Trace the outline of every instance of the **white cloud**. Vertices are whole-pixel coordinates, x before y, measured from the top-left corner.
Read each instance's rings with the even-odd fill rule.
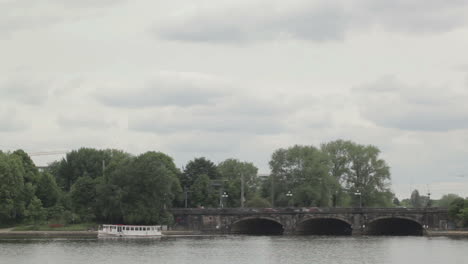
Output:
[[[27,123],[22,120],[18,115],[17,111],[15,109],[2,107],[1,109],[0,107],[0,132],[18,132],[23,131],[28,128],[28,127]]]
[[[98,100],[107,105],[117,107],[121,107],[138,108],[156,106],[169,106],[173,105],[180,106],[188,106],[213,104],[218,100],[224,96],[228,96],[229,92],[227,84],[221,80],[213,76],[199,73],[177,72],[160,72],[141,85],[128,83],[126,87],[120,84],[112,85],[107,88],[100,90],[97,96]]]

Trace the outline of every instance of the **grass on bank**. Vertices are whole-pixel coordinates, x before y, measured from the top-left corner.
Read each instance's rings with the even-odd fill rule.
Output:
[[[97,224],[93,223],[83,223],[81,224],[72,224],[61,226],[56,226],[47,224],[35,225],[27,225],[17,226],[11,230],[14,231],[81,231],[96,230]]]

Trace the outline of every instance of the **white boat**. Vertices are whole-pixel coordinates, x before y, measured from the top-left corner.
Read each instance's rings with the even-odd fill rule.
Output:
[[[151,226],[129,225],[102,225],[98,232],[98,237],[160,237],[162,234],[162,226]]]

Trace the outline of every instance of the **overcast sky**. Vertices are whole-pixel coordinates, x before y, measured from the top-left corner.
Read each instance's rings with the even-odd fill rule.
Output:
[[[339,0],[325,1],[303,0],[276,1],[268,0],[177,0],[165,1],[143,0],[0,0],[0,149],[11,150],[21,148],[31,153],[42,151],[69,151],[80,147],[117,148],[136,154],[151,150],[162,151],[172,156],[180,167],[195,157],[205,156],[216,163],[230,157],[253,162],[264,173],[269,173],[268,162],[273,150],[298,144],[316,145],[339,138],[377,146],[392,169],[392,190],[401,198],[409,197],[412,187],[425,194],[429,188],[435,199],[448,192],[468,196],[468,4],[467,0]],[[62,156],[33,156],[36,165],[44,165]]]

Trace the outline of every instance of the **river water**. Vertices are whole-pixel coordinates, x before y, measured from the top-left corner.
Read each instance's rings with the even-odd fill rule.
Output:
[[[188,237],[153,239],[108,239],[104,240],[92,239],[0,239],[0,263],[13,264],[36,263],[40,264],[53,263],[76,263],[82,264],[95,263],[128,264],[132,263],[205,264],[218,264],[222,263],[237,264],[286,263],[290,264],[301,263],[325,263],[329,264],[338,263],[371,263],[388,264],[392,263],[431,264],[468,264],[468,239],[453,239],[441,237],[434,238],[422,237],[349,237],[277,236],[227,236],[225,237],[206,237],[202,238]]]

